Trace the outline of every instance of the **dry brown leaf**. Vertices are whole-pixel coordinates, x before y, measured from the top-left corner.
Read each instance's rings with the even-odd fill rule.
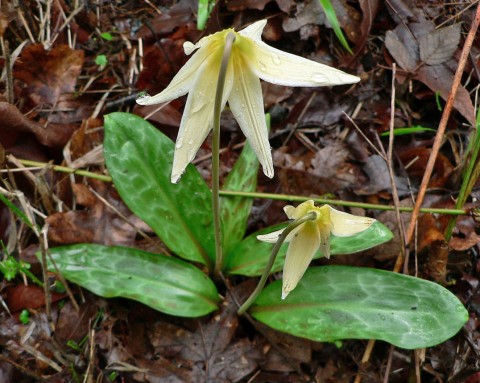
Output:
[[[75,184],[73,189],[78,201],[82,203],[87,209],[59,213],[55,213],[47,217],[46,221],[49,225],[48,236],[50,240],[60,244],[89,243],[97,243],[107,245],[119,245],[128,246],[133,244],[136,234],[136,232],[132,226],[121,218],[94,195],[86,185],[80,184]],[[101,196],[128,218],[133,225],[142,225],[141,221],[132,214],[120,199],[112,186],[96,180],[90,180],[89,182],[97,192]]]
[[[71,50],[68,45],[58,45],[53,47],[50,51],[46,51],[42,44],[32,44],[24,49],[14,68],[14,77],[19,80],[25,83],[25,87],[23,91],[25,97],[31,100],[34,105],[41,105],[45,104],[56,105],[61,97],[70,96],[75,90],[75,86],[83,64],[84,58],[84,50]]]
[[[438,65],[443,63],[452,57],[458,46],[460,40],[461,24],[455,24],[455,25],[435,30],[419,37],[418,41],[419,43],[420,57],[423,62],[429,65]]]
[[[2,122],[0,125],[0,131],[10,134],[30,132],[34,134],[38,141],[44,145],[50,147],[60,147],[64,146],[71,136],[72,132],[70,128],[60,125],[54,124],[50,124],[46,127],[39,123],[29,120],[16,106],[6,102],[0,102],[0,114],[2,117]]]
[[[454,76],[450,69],[444,65],[427,66],[429,65],[420,67],[414,78],[422,82],[434,92],[439,92],[441,96],[444,100],[447,100],[450,94]],[[460,84],[454,103],[454,106],[472,126],[475,126],[475,110],[469,92]]]
[[[216,315],[205,325],[199,323],[200,328],[194,333],[172,324],[164,322],[156,322],[154,327],[151,331],[150,339],[156,353],[168,359],[175,358],[178,364],[186,365],[190,364],[193,371],[197,375],[194,381],[223,382],[232,382],[239,381],[257,368],[257,359],[261,356],[253,343],[247,337],[232,342],[238,323],[238,318],[236,314],[236,307],[231,298],[227,298],[223,303],[220,313]]]
[[[399,66],[408,72],[414,71],[417,65],[417,57],[418,55],[411,45],[406,45],[394,31],[386,31],[385,45],[390,53],[393,57]]]

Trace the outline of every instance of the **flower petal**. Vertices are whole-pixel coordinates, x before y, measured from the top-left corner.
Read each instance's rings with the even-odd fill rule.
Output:
[[[320,244],[319,248],[322,255],[328,259],[330,258],[330,237],[331,227],[325,225],[324,227],[323,225],[319,227],[320,237]]]
[[[215,91],[217,85],[220,61],[216,55],[211,56],[202,64],[197,73],[191,90],[189,94],[182,118],[175,148],[171,179],[172,183],[178,182],[186,167],[194,158],[199,148],[212,128],[214,107],[214,96],[211,95],[211,90]],[[232,87],[233,79],[233,69],[230,65],[227,71],[222,103],[222,109],[224,108],[227,99]]]
[[[366,217],[362,217],[353,215],[343,212],[336,210],[328,205],[330,212],[330,217],[332,224],[331,231],[333,235],[340,237],[346,237],[351,236],[364,231],[370,227],[376,220],[372,218]]]
[[[270,233],[261,235],[257,235],[257,239],[263,242],[271,243],[275,243],[277,242],[279,237],[281,234],[285,229],[279,229],[281,230],[274,231]]]
[[[228,99],[229,105],[234,116],[256,155],[261,163],[266,176],[272,178],[274,174],[273,163],[270,146],[268,139],[268,130],[266,124],[264,111],[262,91],[259,79],[250,69],[241,55],[235,54],[232,56],[235,74],[233,88]]]
[[[261,38],[263,30],[267,23],[266,19],[255,22],[255,23],[252,24],[240,31],[238,33],[243,36],[248,37],[252,39],[261,41]]]
[[[201,69],[202,64],[204,64],[208,51],[201,49],[195,53],[179,71],[172,80],[168,86],[160,93],[154,96],[145,96],[136,100],[137,103],[141,105],[150,105],[168,102],[184,95],[190,91],[195,80],[196,76]]]
[[[320,235],[317,226],[314,222],[306,222],[300,226],[301,229],[296,232],[292,238],[288,248],[283,271],[282,294],[282,300],[295,288],[308,267],[320,245]]]
[[[351,75],[337,69],[288,53],[279,50],[269,46],[260,40],[246,39],[242,43],[244,47],[242,51],[254,73],[263,80],[275,84],[287,86],[304,86],[311,87],[326,86],[355,83],[361,80],[359,77]]]

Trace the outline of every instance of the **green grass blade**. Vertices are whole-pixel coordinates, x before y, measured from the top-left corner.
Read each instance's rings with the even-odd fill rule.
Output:
[[[343,266],[310,267],[297,286],[285,300],[281,300],[281,280],[277,281],[265,288],[255,302],[250,311],[254,318],[280,331],[321,342],[327,341],[331,342],[342,339],[374,339],[386,341],[398,347],[409,349],[425,348],[438,344],[454,336],[468,319],[468,312],[459,300],[451,293],[440,285],[424,280],[381,270]]]
[[[329,22],[333,29],[335,34],[342,45],[350,54],[354,54],[353,53],[340,27],[339,22],[334,9],[330,0],[319,0],[320,3]]]
[[[149,253],[135,249],[123,247],[111,247],[93,244],[81,244],[50,249],[52,258],[59,270],[65,278],[99,295],[107,298],[116,297],[124,297],[141,302],[159,311],[172,315],[187,317],[196,317],[204,315],[217,309],[217,304],[219,300],[216,288],[212,281],[198,269],[182,260],[167,256]],[[49,259],[49,270],[56,271]]]
[[[197,25],[197,29],[202,31],[205,27],[206,23],[215,4],[215,0],[198,0],[198,6]]]

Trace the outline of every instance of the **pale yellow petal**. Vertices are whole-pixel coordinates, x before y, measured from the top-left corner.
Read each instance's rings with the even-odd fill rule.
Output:
[[[309,265],[320,245],[320,235],[317,226],[314,222],[307,222],[299,226],[299,229],[291,239],[287,252],[283,271],[282,294],[282,300],[295,288],[307,269]]]
[[[320,245],[319,247],[322,254],[322,256],[326,257],[328,260],[330,257],[330,232],[331,228],[327,226],[321,226],[320,228],[319,226],[320,238]]]
[[[294,206],[290,205],[287,205],[283,208],[285,213],[289,219],[294,219],[293,216],[295,214],[296,208]]]
[[[263,30],[267,23],[267,20],[264,19],[256,22],[250,25],[237,33],[241,34],[240,35],[248,37],[255,40],[261,40],[261,38]]]
[[[257,239],[263,242],[272,243],[276,243],[278,239],[281,234],[285,229],[281,229],[270,233],[261,235],[257,235]]]
[[[315,206],[314,205],[314,201],[312,200],[308,200],[300,204],[295,208],[291,207],[285,207],[284,210],[287,215],[289,219],[298,219],[304,216],[309,213],[309,212],[314,211]]]
[[[234,68],[235,76],[232,90],[228,99],[229,105],[234,116],[260,162],[266,176],[272,178],[274,174],[273,163],[270,146],[268,139],[268,132],[265,119],[262,91],[259,79],[250,69],[240,54],[232,56]]]
[[[242,52],[246,58],[254,73],[263,80],[275,84],[287,86],[301,86],[310,87],[327,86],[356,83],[361,80],[359,77],[351,75],[339,70],[296,55],[290,54],[271,47],[259,40],[249,39],[242,42],[243,47]]]
[[[220,62],[217,55],[213,55],[207,59],[199,69],[196,75],[194,83],[188,97],[182,118],[176,143],[171,178],[172,183],[178,182],[186,167],[194,158],[199,148],[212,128],[213,121],[214,101],[214,95],[211,93],[215,91],[217,85]],[[230,65],[227,71],[223,96],[222,109],[225,105],[233,84],[233,69]]]
[[[362,217],[353,215],[343,212],[337,210],[327,205],[330,211],[330,217],[332,224],[331,230],[332,234],[336,236],[343,237],[351,236],[364,231],[370,227],[376,220],[372,218],[366,217]]]
[[[208,51],[201,49],[193,55],[174,77],[168,86],[160,93],[154,96],[144,96],[137,99],[136,102],[141,105],[150,105],[168,102],[184,95],[191,90],[196,77],[204,64]]]

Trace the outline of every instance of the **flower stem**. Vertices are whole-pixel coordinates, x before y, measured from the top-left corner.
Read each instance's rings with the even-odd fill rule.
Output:
[[[224,49],[220,68],[215,97],[212,148],[212,203],[214,223],[215,246],[216,254],[215,266],[214,271],[214,275],[218,276],[221,271],[223,264],[223,258],[221,238],[220,212],[219,179],[219,161],[220,139],[220,117],[222,109],[222,104],[224,87],[227,70],[233,44],[235,40],[235,34],[231,32],[226,37]]]
[[[260,293],[263,289],[267,280],[279,251],[283,243],[290,232],[300,225],[308,221],[317,219],[317,212],[309,212],[309,213],[298,219],[292,222],[283,230],[273,248],[270,257],[263,273],[259,282],[257,286],[253,292],[247,300],[241,306],[238,311],[238,315],[243,315],[246,311],[254,302]]]

